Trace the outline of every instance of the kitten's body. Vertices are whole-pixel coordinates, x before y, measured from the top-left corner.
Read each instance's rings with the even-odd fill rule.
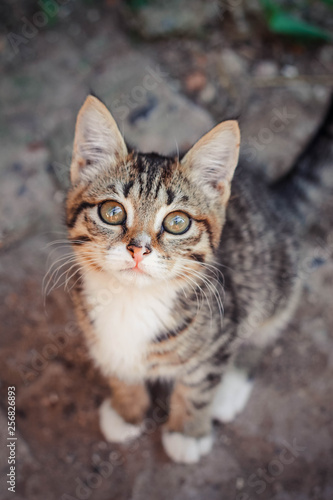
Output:
[[[92,358],[110,380],[112,392],[112,406],[104,404],[101,413],[101,428],[108,439],[119,440],[122,427],[123,437],[129,437],[135,434],[149,404],[145,388],[147,381],[166,380],[173,384],[169,419],[164,429],[163,442],[167,453],[176,461],[193,462],[211,449],[211,420],[213,416],[233,414],[240,405],[235,394],[235,409],[220,409],[212,404],[223,393],[218,388],[223,376],[242,342],[264,345],[285,326],[296,304],[299,289],[298,264],[300,260],[296,219],[285,211],[279,191],[268,187],[256,176],[239,168],[233,180],[230,199],[230,183],[237,160],[237,133],[233,125],[219,126],[199,142],[180,164],[174,159],[151,155],[127,154],[113,122],[103,123],[106,111],[97,100],[91,99],[79,116],[72,170],[73,186],[68,199],[68,222],[71,239],[76,241],[77,256],[84,269],[81,285],[76,288],[75,301],[79,319],[88,341]],[[127,221],[122,230],[102,226],[94,208],[105,199],[117,199],[127,210]],[[180,209],[192,215],[192,225],[187,234],[172,237],[159,229],[166,215]],[[124,271],[120,268],[131,266],[132,255],[125,249],[132,245],[149,249],[142,263],[148,266],[142,272]],[[94,141],[83,136],[92,132],[84,121],[87,114],[92,113]],[[95,123],[100,116],[102,123],[103,147]],[[93,151],[80,146],[80,141],[84,144],[98,144]],[[102,153],[113,140],[112,148],[104,158]],[[219,160],[218,143],[222,140],[222,154]],[[235,390],[242,395],[242,387],[235,384]],[[227,145],[223,145],[227,133]]]

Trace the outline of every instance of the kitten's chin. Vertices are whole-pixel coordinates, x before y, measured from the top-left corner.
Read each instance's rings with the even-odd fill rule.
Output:
[[[151,285],[156,284],[156,278],[153,277],[146,273],[135,270],[128,269],[121,271],[116,272],[118,280],[125,285],[127,284],[130,286],[136,286],[140,288]]]

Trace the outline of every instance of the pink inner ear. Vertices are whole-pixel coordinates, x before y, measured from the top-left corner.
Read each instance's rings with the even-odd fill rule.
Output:
[[[238,160],[240,136],[238,124],[234,121],[227,121],[218,125],[199,140],[185,156],[182,163],[188,163],[193,175],[199,183],[209,185],[219,189],[218,184],[226,184],[231,182]]]
[[[80,181],[80,175],[84,175],[86,169],[89,176],[89,171],[86,167],[93,165],[96,173],[96,170],[104,160],[113,161],[117,158],[127,156],[127,149],[124,140],[113,117],[104,105],[99,100],[90,95],[86,100],[78,114],[75,131],[74,150],[73,160],[71,168],[71,178],[73,183]]]

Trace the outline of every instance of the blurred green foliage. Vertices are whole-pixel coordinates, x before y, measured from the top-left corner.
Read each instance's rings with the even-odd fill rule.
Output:
[[[273,0],[259,0],[270,30],[275,33],[295,37],[302,39],[315,39],[325,41],[333,41],[333,35],[315,24],[302,19],[299,15],[299,12],[302,8],[299,3],[292,8],[292,6],[288,9],[277,2]],[[321,0],[321,2],[328,5],[329,14],[332,15],[333,0]],[[304,0],[303,4],[305,9],[309,5],[308,1]]]

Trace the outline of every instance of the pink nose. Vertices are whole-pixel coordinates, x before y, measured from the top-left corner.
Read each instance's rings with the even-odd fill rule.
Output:
[[[132,244],[127,246],[128,251],[130,252],[136,264],[136,266],[143,260],[143,256],[148,254],[152,251],[145,247],[137,246]]]

